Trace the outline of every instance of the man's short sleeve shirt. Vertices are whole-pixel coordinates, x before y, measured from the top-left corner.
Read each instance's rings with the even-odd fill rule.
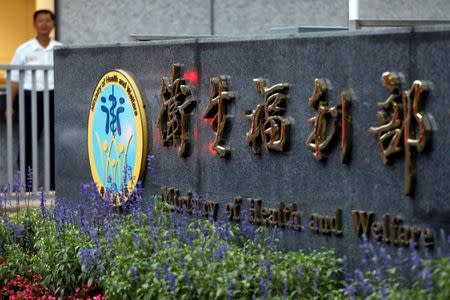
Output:
[[[52,40],[46,48],[42,47],[37,40],[34,38],[18,47],[11,62],[14,65],[49,65],[53,66],[53,51],[55,46],[63,45],[60,42]],[[44,71],[36,71],[36,91],[44,91]],[[25,71],[23,86],[27,90],[32,90],[32,78],[31,71]],[[48,72],[48,86],[49,90],[54,90],[54,75],[53,70]],[[11,71],[11,80],[14,82],[19,82],[19,71]]]

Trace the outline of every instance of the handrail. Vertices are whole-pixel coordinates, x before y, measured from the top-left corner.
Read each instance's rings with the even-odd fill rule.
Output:
[[[43,72],[44,82],[43,98],[44,104],[44,183],[46,191],[50,191],[50,102],[48,78],[49,72],[53,70],[53,65],[23,65],[1,64],[0,70],[6,70],[6,118],[7,128],[6,132],[7,140],[7,156],[7,174],[8,182],[11,191],[14,181],[13,162],[15,159],[13,157],[13,129],[12,112],[13,108],[12,89],[12,72],[18,72],[19,76],[19,90],[18,94],[19,108],[18,117],[19,115],[19,149],[20,155],[19,168],[21,175],[21,183],[25,183],[26,174],[25,149],[26,145],[25,136],[25,104],[30,105],[29,103],[25,103],[25,95],[24,82],[25,74],[31,74],[32,85],[31,89],[31,145],[33,185],[32,190],[37,193],[38,187],[38,176],[39,172],[38,165],[38,119],[37,121],[38,110],[36,80],[36,72]]]
[[[5,70],[48,70],[52,70],[54,66],[50,65],[22,65],[4,64],[0,64],[0,69]]]

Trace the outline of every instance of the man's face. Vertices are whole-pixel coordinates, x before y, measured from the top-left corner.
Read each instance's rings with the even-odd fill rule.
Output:
[[[42,13],[38,14],[35,20],[34,26],[38,35],[42,35],[49,36],[54,27],[54,22],[52,19],[50,14],[46,13]]]

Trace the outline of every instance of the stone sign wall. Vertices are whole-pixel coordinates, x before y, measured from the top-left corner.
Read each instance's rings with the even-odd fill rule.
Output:
[[[148,152],[151,157],[144,184],[147,195],[157,193],[176,209],[186,206],[191,213],[238,222],[244,219],[252,223],[280,228],[277,232],[284,249],[332,247],[348,253],[359,241],[362,234],[391,248],[416,245],[424,249],[435,249],[439,243],[439,229],[450,230],[450,207],[448,203],[450,167],[449,99],[447,92],[450,87],[449,53],[450,49],[450,26],[419,29],[397,29],[354,32],[304,34],[253,39],[209,39],[122,44],[97,47],[65,47],[55,51],[56,132],[57,196],[76,203],[80,184],[91,181],[87,144],[89,108],[96,83],[109,70],[121,69],[133,74],[144,100],[148,131]]]

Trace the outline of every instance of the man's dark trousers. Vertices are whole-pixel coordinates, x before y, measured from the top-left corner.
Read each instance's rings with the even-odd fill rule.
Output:
[[[32,155],[33,151],[32,146],[32,91],[25,90],[24,104],[25,110],[25,171],[28,172],[29,167],[32,168]],[[50,189],[55,191],[55,167],[54,150],[55,146],[54,139],[54,92],[52,89],[49,93],[49,106],[50,150]],[[44,92],[38,90],[37,95],[37,126],[38,140],[43,136],[44,120]],[[18,99],[15,100],[15,107],[16,115],[19,116]],[[18,163],[18,168],[20,169],[20,154],[19,152]],[[43,162],[39,166],[40,170],[44,169]]]

